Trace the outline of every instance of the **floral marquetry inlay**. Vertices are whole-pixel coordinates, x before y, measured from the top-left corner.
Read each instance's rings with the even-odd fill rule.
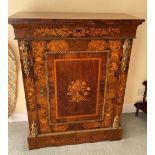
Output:
[[[86,101],[87,99],[86,97],[89,95],[90,91],[90,87],[88,86],[87,85],[85,81],[79,80],[74,80],[76,81],[72,81],[70,85],[68,86],[68,90],[67,94],[70,98],[69,101],[72,102],[77,102],[77,103],[82,101]]]
[[[64,27],[58,28],[60,27],[55,28],[51,27],[40,27],[42,28],[37,28],[35,29],[33,34],[36,36],[38,35],[43,37],[48,36],[54,36],[71,37],[85,37],[94,36],[92,37],[98,36],[109,35],[120,34],[120,28],[106,27],[102,28],[86,27]]]

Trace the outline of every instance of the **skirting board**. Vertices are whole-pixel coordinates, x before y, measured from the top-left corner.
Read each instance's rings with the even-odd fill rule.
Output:
[[[27,118],[27,112],[23,112],[19,113],[13,113],[12,115],[8,120],[8,122],[17,122],[24,121],[28,121]],[[131,113],[136,111],[136,110],[133,104],[124,104],[123,107],[123,113]]]

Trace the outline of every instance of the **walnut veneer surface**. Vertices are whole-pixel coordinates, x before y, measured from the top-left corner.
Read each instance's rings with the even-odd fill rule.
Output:
[[[29,124],[29,134],[28,139],[29,149],[39,148],[49,146],[56,146],[68,144],[74,144],[88,142],[94,142],[104,140],[119,140],[122,136],[122,129],[120,123],[125,90],[132,43],[134,36],[135,38],[137,28],[144,20],[124,14],[105,14],[59,13],[17,13],[9,18],[9,22],[14,27],[15,37],[18,41],[23,77],[28,116]]]

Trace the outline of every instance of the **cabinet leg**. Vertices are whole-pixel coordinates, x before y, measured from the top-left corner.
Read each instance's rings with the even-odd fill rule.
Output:
[[[135,115],[138,116],[139,112],[139,110],[140,109],[136,108],[136,112]]]

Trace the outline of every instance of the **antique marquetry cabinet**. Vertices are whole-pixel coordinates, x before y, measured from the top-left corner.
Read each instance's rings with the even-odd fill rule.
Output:
[[[137,28],[144,20],[124,14],[102,14],[98,13],[94,14],[80,13],[27,13],[21,12],[9,17],[9,23],[13,26],[15,34],[15,38],[18,42],[22,69],[29,126],[29,132],[28,139],[29,149],[33,149],[50,146],[56,146],[68,144],[75,144],[89,142],[95,142],[105,140],[119,140],[122,136],[122,129],[120,123],[122,109],[125,91],[128,70],[131,50],[132,42],[135,37]]]

